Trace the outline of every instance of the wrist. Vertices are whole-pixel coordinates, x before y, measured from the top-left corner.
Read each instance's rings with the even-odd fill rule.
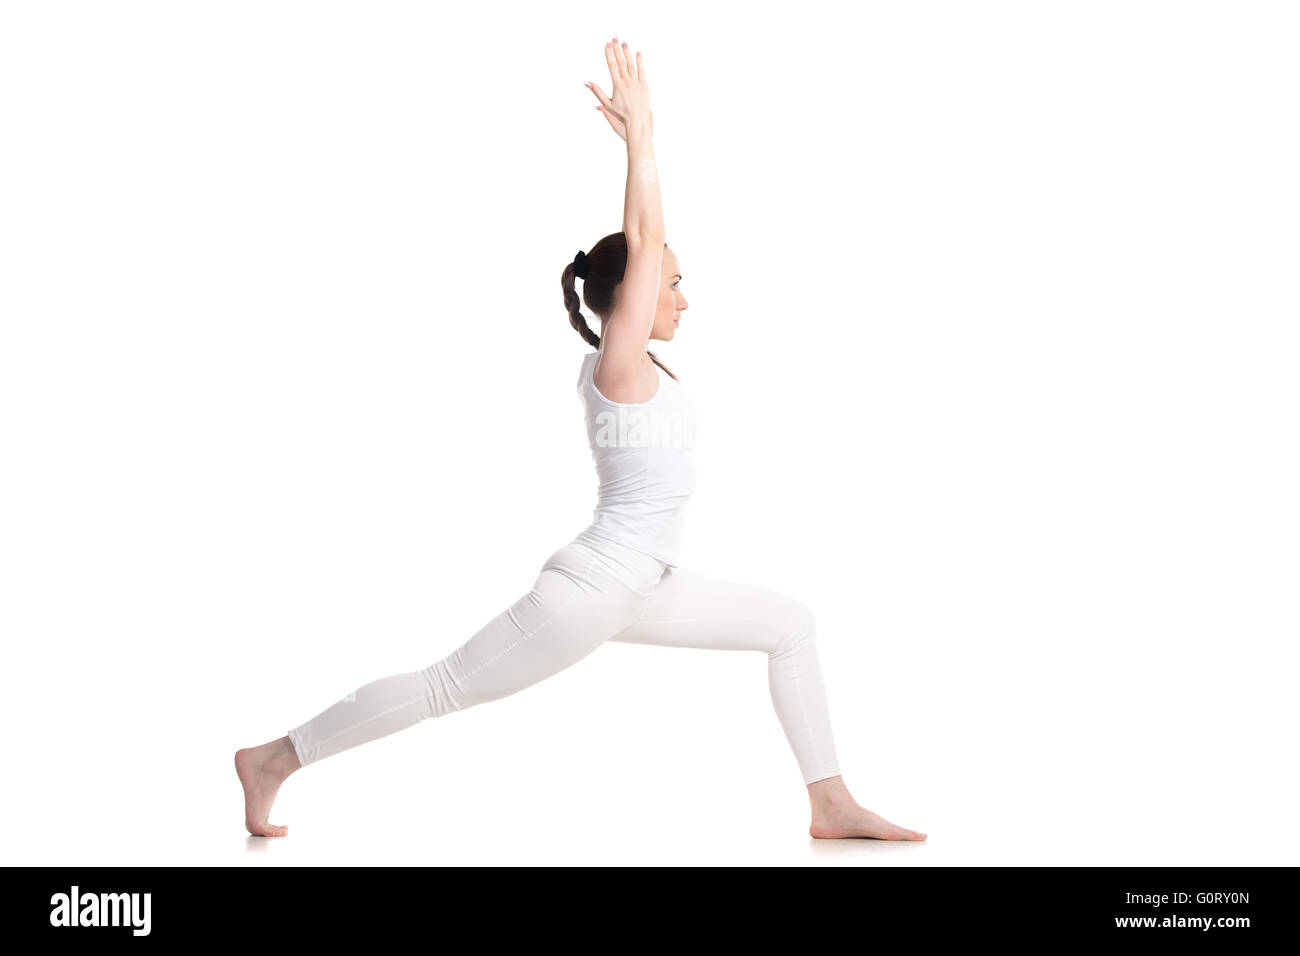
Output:
[[[629,142],[635,139],[639,141],[649,141],[653,134],[653,124],[650,117],[645,117],[630,118],[625,125],[627,134],[627,138]]]

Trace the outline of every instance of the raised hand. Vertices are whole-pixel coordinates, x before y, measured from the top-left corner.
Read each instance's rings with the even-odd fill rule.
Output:
[[[602,112],[618,136],[626,141],[628,124],[645,121],[653,135],[653,117],[650,110],[648,89],[641,53],[636,51],[634,60],[630,59],[626,42],[620,44],[616,37],[605,45],[605,55],[610,72],[613,91],[612,97],[605,95],[597,85],[589,82],[585,84],[598,99],[599,104],[596,108]]]

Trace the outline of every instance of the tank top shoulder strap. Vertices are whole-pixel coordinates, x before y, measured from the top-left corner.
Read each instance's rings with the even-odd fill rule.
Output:
[[[593,351],[584,355],[579,368],[579,373],[576,382],[576,388],[580,393],[583,389],[588,379],[589,371],[594,363],[594,359],[597,353]]]

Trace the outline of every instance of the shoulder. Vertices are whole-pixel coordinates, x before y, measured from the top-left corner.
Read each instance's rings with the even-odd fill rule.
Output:
[[[601,396],[613,404],[645,404],[654,399],[662,386],[662,379],[666,378],[661,369],[645,355],[642,361],[634,363],[618,363],[597,360],[592,367],[592,379],[594,387]]]

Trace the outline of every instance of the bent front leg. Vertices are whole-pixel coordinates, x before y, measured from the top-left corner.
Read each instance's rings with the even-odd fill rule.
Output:
[[[679,567],[669,567],[655,587],[644,614],[634,625],[610,638],[615,641],[703,649],[762,651],[768,658],[769,689],[773,706],[806,784],[840,775],[825,689],[817,653],[815,620],[805,604],[767,588],[713,577]]]

